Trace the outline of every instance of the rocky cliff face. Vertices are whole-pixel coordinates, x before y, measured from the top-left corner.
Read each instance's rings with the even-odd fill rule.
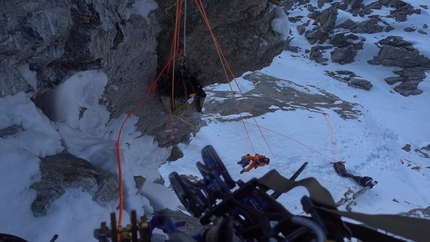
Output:
[[[279,54],[287,46],[286,37],[272,29],[272,20],[276,18],[275,6],[268,1],[257,1],[253,0],[247,1],[232,0],[228,1],[204,1],[204,8],[215,36],[229,63],[235,75],[240,76],[246,71],[259,69],[270,64],[275,56]],[[186,41],[185,51],[189,58],[188,67],[204,86],[219,82],[227,82],[211,36],[205,23],[194,1],[189,1],[186,12],[184,11],[182,18],[186,19],[186,31],[184,36]],[[162,67],[166,63],[169,56],[174,25],[175,5],[172,5],[172,1],[158,0],[159,7],[156,11],[156,15],[159,22],[164,24],[158,38],[159,63]]]
[[[26,92],[49,118],[62,98],[51,99],[49,93],[76,73],[88,70],[98,70],[106,74],[108,79],[101,102],[107,107],[113,119],[124,113],[130,113],[148,91],[150,85],[156,78],[161,67],[165,65],[170,52],[175,16],[175,1],[161,0],[130,0],[126,1],[76,0],[35,1],[31,0],[5,0],[0,2],[0,97]],[[245,1],[230,0],[212,1],[205,0],[203,4],[214,32],[228,60],[233,73],[238,76],[249,70],[260,69],[271,63],[272,59],[283,51],[287,43],[285,34],[272,28],[272,21],[284,13],[280,8],[268,1],[255,0]],[[51,203],[64,193],[65,189],[81,187],[92,194],[94,200],[100,203],[115,200],[117,185],[112,175],[99,170],[87,161],[65,153],[43,159],[40,165],[42,181],[32,186],[39,193],[32,206],[34,216],[44,216]],[[187,20],[186,31],[187,54],[189,55],[189,68],[203,85],[227,81],[224,74],[210,34],[194,2],[188,0],[187,15],[181,17]],[[197,132],[203,123],[198,115],[186,118],[193,126],[174,118],[172,141],[166,131],[171,127],[168,112],[159,99],[159,94],[150,95],[134,114],[140,118],[137,125],[142,134],[155,136],[160,146],[189,142],[190,133]],[[183,155],[178,147],[173,147],[171,160]],[[16,132],[23,127],[9,127],[3,130],[5,135]],[[67,168],[67,164],[76,168],[79,172]],[[87,109],[81,106],[81,117]]]
[[[130,0],[126,1],[78,0],[32,1],[2,0],[0,6],[0,97],[24,91],[32,95],[36,103],[42,99],[45,92],[53,89],[76,73],[87,70],[100,70],[108,76],[108,82],[104,91],[104,103],[111,113],[112,118],[131,111],[144,95],[169,57],[175,18],[175,2],[166,0]],[[286,37],[273,29],[273,20],[278,17],[279,9],[274,2],[280,5],[287,14],[292,9],[305,8],[312,13],[308,16],[293,16],[288,19],[296,25],[298,34],[305,36],[311,46],[308,58],[323,65],[329,61],[343,65],[353,62],[357,53],[363,49],[363,35],[385,32],[388,37],[374,44],[381,50],[368,60],[369,64],[400,67],[393,77],[388,77],[384,80],[390,84],[398,84],[395,89],[404,96],[420,94],[419,83],[426,77],[424,73],[430,69],[430,59],[419,52],[411,43],[389,33],[394,29],[383,18],[392,18],[398,21],[407,21],[410,16],[421,13],[427,6],[416,8],[400,0],[380,0],[369,3],[359,0],[330,1],[288,0],[281,1],[255,0],[242,1],[234,0],[206,1],[202,2],[208,15],[212,29],[235,75],[240,76],[246,71],[259,69],[271,63],[274,57],[285,49],[294,51],[295,46],[289,46]],[[220,62],[207,27],[193,1],[188,1],[187,13],[182,16],[187,22],[185,33],[189,69],[204,85],[226,81]],[[67,187],[78,187],[84,184],[89,191],[98,186],[105,188],[92,194],[99,203],[117,198],[109,192],[116,189],[115,181],[108,175],[79,159],[60,154],[55,158],[65,163],[73,161],[71,168],[79,163],[84,170],[92,169],[98,172],[96,176],[78,177],[68,184],[51,187],[58,180],[49,180],[59,171],[50,169],[53,158],[42,160],[41,169],[46,178],[44,182],[33,185],[40,193],[34,204],[34,213],[43,216],[50,203],[64,192]],[[166,131],[169,127],[168,112],[160,101],[158,94],[153,94],[145,101],[135,114],[140,117],[138,128],[142,133],[155,136],[161,147],[171,145]],[[196,126],[192,126],[173,118],[174,135],[172,143],[188,142],[190,133],[197,132],[202,123],[198,115],[185,119]],[[327,73],[334,78],[346,82],[351,86],[370,90],[373,84],[358,78],[348,71]],[[361,22],[350,20],[339,22],[338,17],[340,11],[347,11],[360,16],[368,16],[368,20]],[[404,28],[404,31],[415,31],[427,36],[427,25]],[[384,7],[393,9],[389,16],[379,16],[372,12]],[[0,131],[6,134],[18,132],[23,127],[12,126]],[[267,83],[275,81],[259,76],[247,76]],[[110,181],[109,185],[98,184],[99,177]],[[44,109],[54,106],[53,100],[41,100],[48,104]],[[175,156],[181,156],[181,150],[174,149]],[[354,114],[354,107],[346,103],[348,109]],[[149,11],[153,6],[153,11],[142,13],[142,9]],[[270,104],[260,112],[266,112]],[[53,188],[57,193],[49,193]],[[221,108],[217,105],[213,110]]]
[[[79,71],[92,70],[102,70],[109,79],[105,89],[105,102],[113,118],[131,111],[147,91],[150,85],[155,79],[160,66],[165,65],[170,51],[174,24],[175,2],[165,0],[151,1],[142,0],[116,1],[88,0],[22,1],[5,0],[0,3],[0,20],[2,27],[0,31],[0,96],[12,95],[24,90],[36,97],[55,87]],[[264,67],[286,47],[285,37],[271,29],[271,22],[275,17],[274,5],[267,1],[224,1],[203,1],[214,32],[235,75],[240,76],[243,72]],[[190,70],[200,79],[203,85],[226,81],[210,35],[194,2],[189,1],[186,19],[187,50]],[[166,146],[171,142],[164,134],[169,121],[167,113],[157,95],[151,95],[134,114],[141,117],[138,127],[145,134],[154,135],[161,146]],[[177,132],[172,143],[187,142],[190,133],[198,131],[199,117],[191,117],[188,121],[195,123],[194,128],[175,121],[174,126],[186,132]],[[47,104],[43,97],[34,99]],[[152,8],[157,10],[149,12]]]

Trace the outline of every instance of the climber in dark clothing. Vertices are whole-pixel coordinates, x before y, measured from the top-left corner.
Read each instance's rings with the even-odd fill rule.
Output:
[[[372,179],[374,178],[366,176],[360,177],[362,176],[356,176],[349,174],[348,173],[348,177],[352,178],[354,180],[360,185],[364,187],[369,186],[367,187],[373,188],[377,183],[378,185],[378,181]]]
[[[378,181],[374,180],[372,177],[364,176],[356,176],[351,174],[347,172],[343,161],[340,161],[333,163],[333,168],[335,169],[336,173],[343,177],[348,177],[356,181],[360,186],[372,188],[377,184],[378,184]]]

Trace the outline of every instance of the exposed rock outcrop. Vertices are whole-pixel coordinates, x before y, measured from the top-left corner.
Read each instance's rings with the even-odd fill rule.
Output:
[[[11,135],[13,135],[23,130],[24,130],[22,126],[20,125],[14,125],[7,127],[8,128],[0,129],[0,137]]]
[[[255,89],[243,94],[244,99],[238,100],[231,98],[220,101],[216,98],[207,105],[208,113],[216,113],[220,115],[218,121],[228,121],[235,120],[235,118],[229,118],[225,120],[222,117],[237,113],[239,109],[253,114],[253,116],[258,116],[270,112],[274,112],[279,109],[284,110],[291,110],[304,109],[313,112],[321,112],[321,109],[331,109],[344,119],[358,119],[362,114],[358,107],[358,103],[353,103],[343,100],[336,96],[316,87],[306,86],[299,85],[288,80],[281,79],[261,73],[255,72],[243,76],[243,78],[257,84]],[[221,91],[213,91],[217,97],[222,96],[231,95],[231,92]],[[308,89],[316,90],[312,93],[302,91]],[[258,103],[258,105],[253,105],[249,107],[248,103]],[[244,117],[236,117],[238,121]],[[286,83],[285,86],[279,83]]]
[[[70,188],[82,188],[82,190],[91,194],[94,201],[103,206],[110,202],[118,200],[118,191],[119,187],[117,182],[117,178],[106,172],[96,167],[86,160],[76,157],[64,151],[59,154],[41,159],[40,168],[42,177],[40,182],[36,182],[31,187],[37,191],[37,197],[33,202],[31,208],[35,217],[45,216],[51,204],[62,195]]]
[[[423,91],[418,89],[418,84],[426,78],[425,71],[430,69],[430,59],[420,54],[420,52],[413,47],[412,43],[408,42],[397,36],[390,36],[376,43],[381,48],[377,56],[367,62],[370,64],[378,64],[386,66],[393,66],[403,68],[403,70],[394,72],[400,76],[398,77],[389,77],[385,79],[388,84],[393,84],[399,82],[401,83],[395,87],[395,90],[405,96],[421,94]]]
[[[99,70],[106,74],[108,81],[105,88],[101,102],[106,105],[113,119],[124,113],[130,113],[149,90],[161,67],[166,63],[171,47],[175,16],[175,3],[168,0],[145,1],[145,7],[139,6],[143,0],[111,1],[96,0],[22,1],[4,0],[0,5],[0,97],[16,94],[23,91],[33,95],[34,100],[41,100],[47,113],[62,99],[48,99],[44,95],[78,72],[89,70]],[[204,6],[213,31],[236,78],[248,70],[259,69],[270,64],[275,56],[279,54],[286,48],[289,29],[275,22],[287,16],[282,9],[273,4],[280,1],[258,1],[221,0],[223,1],[205,1]],[[44,216],[52,202],[58,198],[69,188],[80,188],[90,193],[95,201],[101,204],[116,199],[118,186],[114,178],[86,161],[65,153],[42,159],[40,167],[43,180],[31,186],[39,193],[32,205],[34,216]],[[208,29],[195,4],[190,2],[187,8],[187,15],[182,17],[187,20],[186,28],[188,64],[193,73],[204,85],[226,81],[215,47]],[[186,118],[187,123],[175,117],[170,121],[168,112],[160,101],[158,94],[148,96],[134,114],[140,118],[136,126],[143,135],[152,135],[161,147],[183,143],[188,143],[192,134],[198,131],[204,123],[198,115]],[[0,130],[0,135],[9,135],[19,131],[20,126]],[[177,159],[183,155],[179,147],[174,147],[171,160]],[[172,137],[165,133],[173,126]]]
[[[270,64],[275,56],[281,53],[287,45],[285,36],[274,30],[271,22],[278,17],[276,7],[267,1],[252,0],[248,1],[230,0],[207,1],[204,5],[211,28],[234,74],[238,76],[249,70],[259,69]],[[189,69],[204,86],[219,82],[227,82],[214,43],[202,16],[195,3],[188,4],[187,11],[182,17],[186,22],[186,34],[181,38],[186,38],[186,53],[189,57],[188,64]],[[159,7],[156,11],[157,20],[162,24],[162,29],[157,39],[158,43],[159,62],[160,67],[164,66],[168,60],[171,49],[172,38],[174,27],[174,13],[176,5],[166,0],[158,0]]]
[[[353,72],[343,70],[345,71],[336,71],[334,72],[330,71],[326,71],[326,74],[336,80],[347,83],[349,87],[350,86],[356,88],[362,89],[368,91],[373,87],[373,84],[367,80],[364,79],[358,76]]]
[[[104,93],[104,100],[113,118],[133,110],[147,91],[151,83],[156,79],[158,68],[165,65],[170,52],[174,23],[175,3],[167,0],[148,1],[144,12],[140,6],[141,0],[115,1],[89,0],[30,1],[20,1],[19,5],[14,0],[1,1],[0,10],[0,23],[4,26],[0,30],[0,97],[24,91],[39,95],[63,82],[77,72],[88,70],[101,70],[106,74],[109,80]],[[279,54],[288,44],[285,33],[280,30],[275,31],[272,25],[274,20],[284,13],[280,8],[268,1],[236,1],[206,1],[205,9],[213,31],[236,77],[249,70],[259,69],[271,63],[273,57]],[[210,34],[195,4],[189,3],[187,9],[187,15],[182,17],[187,19],[186,32],[187,42],[188,64],[194,75],[200,79],[203,85],[226,81]],[[156,94],[148,97],[135,114],[141,118],[137,126],[142,133],[155,136],[161,147],[187,141],[191,133],[198,131],[202,121],[197,117],[191,117],[187,121],[195,126],[190,126],[178,120],[174,120],[175,134],[172,141],[164,133],[169,124],[167,112]],[[29,73],[34,73],[32,80],[25,76]]]
[[[304,24],[297,24],[297,34],[304,35],[312,47],[308,58],[325,66],[330,59],[324,57],[324,53],[329,51],[331,55],[330,62],[344,64],[353,63],[359,51],[363,49],[363,45],[367,40],[362,36],[382,32],[389,32],[394,29],[389,23],[388,19],[393,18],[399,22],[407,21],[408,17],[415,14],[421,14],[421,8],[428,9],[426,5],[416,9],[411,5],[401,0],[378,0],[367,5],[361,0],[346,0],[341,2],[325,1],[318,1],[316,6],[309,2],[297,4],[298,1],[288,0],[282,5],[287,11],[301,9],[305,3],[308,10],[312,10],[307,17],[313,20],[312,24],[302,16],[294,16],[294,20],[301,20]],[[400,67],[404,70],[394,72],[399,77],[388,77],[384,80],[391,85],[400,81],[400,85],[394,86],[394,90],[405,96],[421,94],[422,90],[418,89],[418,84],[426,78],[425,72],[429,69],[429,58],[420,54],[418,50],[414,48],[413,44],[405,41],[400,36],[390,36],[385,39],[375,43],[381,50],[375,54],[374,59],[368,60],[368,64]],[[350,79],[347,85],[367,90],[373,86],[369,81],[364,82]],[[410,26],[403,29],[407,32],[417,31],[422,34],[426,34],[426,23],[422,28]],[[367,20],[360,22],[345,18],[344,12],[348,12],[354,16],[366,17]],[[388,15],[384,16],[374,14],[374,10],[378,10],[384,7],[392,9]]]
[[[426,207],[428,208],[416,208],[409,211],[405,214],[405,216],[412,217],[420,218],[424,218],[429,219],[430,217],[430,206]]]

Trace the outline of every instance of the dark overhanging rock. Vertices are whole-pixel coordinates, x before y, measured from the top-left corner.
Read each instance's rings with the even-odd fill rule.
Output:
[[[246,71],[260,69],[270,64],[275,56],[279,54],[287,47],[289,42],[280,34],[274,31],[270,25],[275,16],[275,11],[270,11],[273,5],[267,1],[239,1],[224,0],[220,1],[210,1],[204,6],[213,31],[236,78]],[[187,63],[188,68],[203,86],[215,83],[223,83],[228,81],[225,76],[211,36],[196,5],[192,2],[187,5],[186,45]],[[164,107],[156,94],[151,99],[146,101],[138,111],[137,115],[144,118],[139,119],[137,126],[143,133],[155,136],[160,147],[174,146],[179,143],[188,143],[191,136],[198,132],[201,126],[205,124],[197,113],[190,117],[182,117],[186,122],[173,117],[172,139],[166,133],[168,125],[169,110]],[[158,7],[154,12],[160,27],[160,32],[152,36],[157,36],[157,58],[153,59],[158,66],[158,70],[165,66],[170,54],[175,17],[174,19],[176,5],[169,0],[157,0]],[[180,155],[180,149],[178,155],[173,154],[172,159],[177,159]],[[181,39],[181,49],[185,40]],[[180,33],[183,35],[183,28]]]
[[[279,54],[287,47],[287,43],[283,36],[272,29],[271,23],[275,16],[276,11],[270,10],[274,5],[268,1],[251,0],[249,1],[228,0],[208,1],[204,6],[213,32],[221,47],[235,77],[241,76],[245,71],[260,69],[270,64],[275,56]],[[226,79],[211,36],[198,9],[193,2],[187,6],[187,15],[181,18],[187,18],[186,33],[186,54],[188,54],[188,66],[193,75],[205,86],[214,83],[231,81]],[[170,55],[174,23],[174,11],[176,6],[169,0],[157,0],[159,7],[156,11],[157,19],[162,25],[162,30],[158,36],[158,46],[157,51],[159,55],[158,62],[160,69],[166,64]],[[183,41],[180,46],[183,50]]]
[[[116,178],[111,174],[96,167],[89,162],[63,151],[63,152],[53,156],[48,156],[41,159],[40,167],[41,175],[41,181],[35,183],[30,187],[37,191],[37,195],[31,206],[34,216],[39,217],[46,215],[51,204],[57,199],[65,193],[67,189],[75,188],[73,189],[82,188],[82,192],[88,192],[92,197],[94,201],[103,206],[110,202],[118,200],[118,192],[119,186]]]

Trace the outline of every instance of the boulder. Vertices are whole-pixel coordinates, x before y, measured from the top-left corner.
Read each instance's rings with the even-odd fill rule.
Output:
[[[37,195],[31,206],[34,216],[39,217],[46,215],[51,204],[62,195],[70,188],[80,189],[84,192],[88,192],[92,197],[94,201],[103,206],[110,202],[118,200],[118,192],[119,186],[116,177],[111,174],[96,167],[86,160],[79,158],[65,151],[61,153],[53,156],[48,156],[41,159],[40,167],[41,175],[41,181],[35,183],[30,187],[37,191]]]
[[[344,0],[344,2],[348,4],[351,8],[353,10],[360,8],[363,3],[363,0]]]
[[[331,61],[335,63],[344,64],[351,63],[354,61],[354,57],[357,55],[357,51],[352,43],[351,45],[347,45],[346,47],[336,48],[331,52]]]
[[[399,82],[404,82],[405,80],[405,78],[401,77],[388,77],[383,80],[385,80],[387,84],[392,85]]]
[[[378,33],[383,31],[384,29],[385,28],[379,25],[378,26],[379,20],[376,18],[370,18],[369,20],[365,21],[362,22],[354,26],[349,30],[354,33]]]
[[[324,63],[329,60],[327,59],[329,58],[323,58],[323,53],[325,52],[323,47],[319,46],[313,46],[311,49],[309,56],[310,61],[311,60],[315,60],[315,62],[323,64]]]
[[[348,87],[349,86],[361,89],[368,91],[370,91],[370,90],[373,86],[370,82],[366,80],[353,77],[348,83]]]
[[[306,31],[305,34],[306,39],[308,40],[311,45],[318,43],[319,44],[323,44],[329,37],[329,33],[322,30],[320,27],[316,26],[311,30]]]
[[[403,22],[407,20],[407,16],[411,15],[415,13],[419,14],[420,12],[419,10],[415,10],[412,5],[401,0],[393,0],[389,2],[389,7],[395,8],[393,9],[395,10],[390,11],[390,16],[394,18],[395,20],[399,22]]]
[[[419,51],[415,49],[411,43],[406,41],[402,37],[396,36],[390,36],[378,42],[378,46],[381,48],[377,56],[373,57],[373,59],[368,61],[369,64],[375,64],[379,65],[400,67],[404,69],[394,72],[400,76],[399,78],[391,77],[385,79],[386,83],[393,84],[400,81],[402,83],[393,89],[405,96],[422,94],[422,90],[417,89],[420,82],[426,78],[425,72],[430,69],[430,59],[423,55],[421,55]]]

